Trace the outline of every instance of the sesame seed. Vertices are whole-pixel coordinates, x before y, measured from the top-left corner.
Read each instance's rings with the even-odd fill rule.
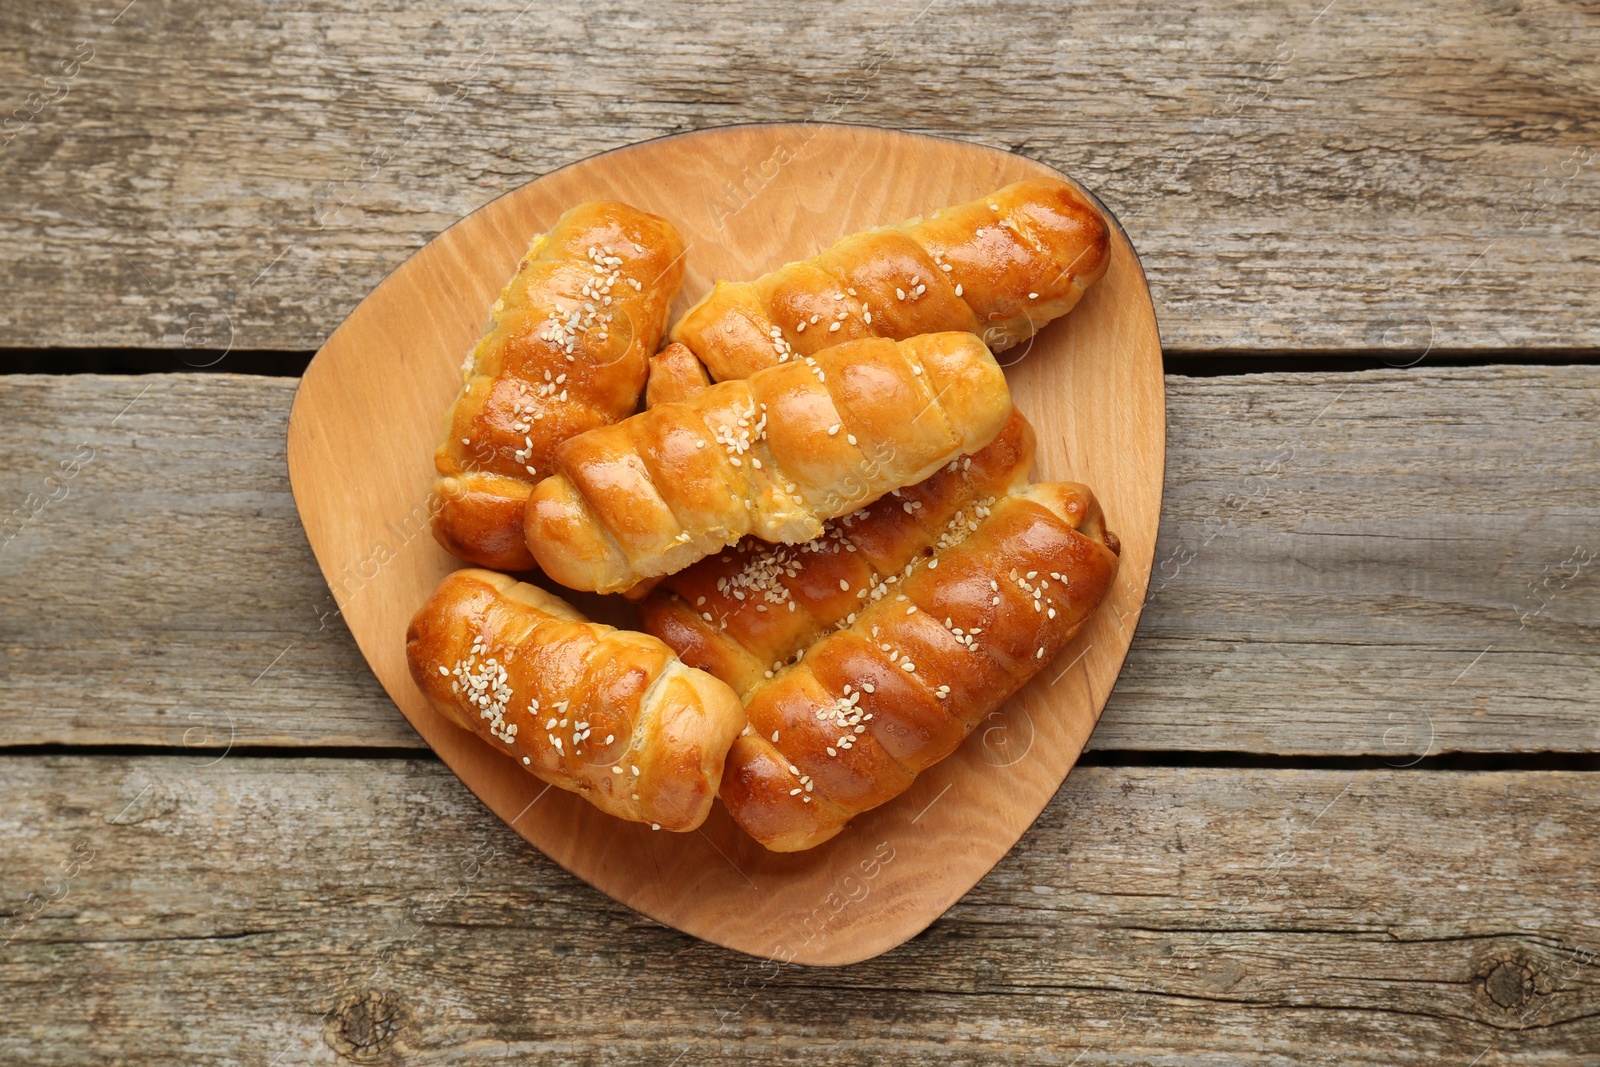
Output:
[[[915,672],[915,666],[913,662],[909,660],[903,660],[900,665],[902,669],[908,672]]]
[[[796,332],[803,332],[806,327],[807,323],[803,320],[797,324],[796,328]]]
[[[438,669],[441,675],[449,676],[449,672],[448,668],[443,665],[439,665]]]
[[[635,765],[630,765],[631,772],[634,777],[639,777],[641,773],[639,768]]]
[[[611,769],[614,774],[620,775],[624,773],[622,768],[619,766],[613,766]]]
[[[848,591],[850,588],[849,582],[844,579],[840,579],[839,584],[841,591]]]
[[[847,442],[851,445],[855,445],[858,443],[857,439],[854,434],[847,434],[846,436]]]
[[[1036,292],[1031,292],[1027,295],[1030,300],[1037,299],[1039,294]]]
[[[841,322],[835,321],[829,325],[829,332],[838,332],[841,326]]]
[[[652,822],[651,825],[652,830],[660,831],[661,827],[659,823]]]
[[[841,424],[835,423],[829,427],[827,432],[829,436],[833,436],[837,434],[841,428]]]
[[[959,297],[963,295],[963,286],[958,283],[955,287],[954,291],[956,296]]]

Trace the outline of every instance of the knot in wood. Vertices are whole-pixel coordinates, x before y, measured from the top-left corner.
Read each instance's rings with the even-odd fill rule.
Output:
[[[324,1030],[325,1043],[341,1057],[360,1062],[372,1062],[381,1058],[394,1044],[403,1021],[403,1010],[397,994],[387,991],[369,991],[347,998],[329,1018]]]
[[[1501,961],[1483,978],[1485,991],[1496,1005],[1509,1010],[1521,1008],[1535,992],[1533,971],[1525,965],[1511,961]]]

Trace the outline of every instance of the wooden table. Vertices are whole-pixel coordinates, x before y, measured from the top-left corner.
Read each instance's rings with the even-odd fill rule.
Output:
[[[985,1063],[1600,1064],[1600,460],[1595,265],[1600,259],[1600,17],[1578,5],[1469,0],[1413,10],[1341,0],[1235,6],[1025,2],[445,4],[44,3],[0,11],[4,93],[1,337],[11,375],[0,377],[0,914],[0,1061],[7,1063]],[[1169,467],[1154,589],[1125,671],[1085,759],[1030,834],[963,902],[905,947],[848,970],[765,965],[663,929],[597,894],[524,845],[429,755],[363,666],[305,544],[288,491],[283,445],[294,371],[370,288],[435,232],[502,191],[596,151],[676,131],[761,118],[869,123],[976,140],[1048,160],[1097,190],[1128,228],[1153,282],[1168,356]],[[149,375],[56,373],[71,368],[163,368]]]

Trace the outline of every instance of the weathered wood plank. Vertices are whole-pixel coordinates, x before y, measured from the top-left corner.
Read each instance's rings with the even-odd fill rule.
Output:
[[[1102,194],[1146,258],[1168,343],[1179,350],[1600,346],[1590,270],[1600,251],[1596,65],[1600,19],[1592,8],[1553,1],[1376,7],[1307,0],[1214,7],[1195,0],[1164,6],[1158,19],[1132,0],[1072,4],[1018,0],[999,18],[979,0],[796,4],[755,0],[708,19],[700,4],[619,2],[372,5],[348,0],[307,9],[179,3],[25,4],[0,10],[0,75],[11,116],[0,161],[0,268],[11,284],[0,317],[3,344],[314,348],[384,275],[434,233],[499,193],[578,158],[668,132],[753,120],[839,120],[955,136],[1022,151],[1066,169]],[[732,210],[761,210],[761,179],[734,174],[721,196]]]
[[[504,1057],[548,1063],[813,1062],[989,1063],[1014,1056],[1041,1063],[1296,1064],[1600,1064],[1600,793],[1591,774],[1078,769],[1022,844],[929,932],[881,958],[840,971],[761,964],[654,925],[580,884],[524,845],[433,761],[248,760],[235,756],[208,767],[177,758],[12,758],[0,762],[0,831],[11,845],[0,879],[0,908],[14,916],[0,959],[0,1059],[19,1062],[332,1063],[336,1046],[364,1062],[475,1063]],[[823,902],[812,932],[828,937]]]
[[[1600,405],[1600,367],[1495,368],[1168,380],[1170,459],[1153,591],[1127,666],[1091,744],[1099,748],[1414,756],[1449,751],[1595,751],[1600,745],[1593,680],[1600,658],[1600,446],[1592,432]],[[288,490],[282,449],[293,381],[193,375],[0,379],[0,441],[11,460],[0,473],[0,612],[0,673],[17,683],[0,690],[0,743],[414,745],[419,741],[364,668],[305,544]]]

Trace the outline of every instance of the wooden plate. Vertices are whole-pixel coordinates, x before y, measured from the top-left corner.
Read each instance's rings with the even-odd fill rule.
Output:
[[[845,964],[880,954],[921,931],[963,895],[1013,846],[1058,789],[1091,732],[1123,662],[1149,579],[1163,482],[1164,396],[1158,332],[1145,278],[1124,232],[1114,226],[1109,272],[1070,316],[1046,328],[1030,346],[1001,354],[1016,401],[1039,431],[1038,479],[1083,480],[1096,491],[1124,548],[1113,595],[1073,645],[949,759],[921,776],[905,796],[862,817],[834,841],[801,855],[770,854],[739,832],[719,805],[702,831],[680,835],[620,822],[524,773],[511,759],[432,712],[408,676],[402,640],[409,619],[443,575],[458,565],[428,532],[432,458],[459,383],[461,361],[485,327],[489,308],[530,242],[572,204],[592,198],[618,198],[671,219],[687,241],[687,279],[674,315],[704,294],[716,278],[745,279],[820,251],[840,236],[971,199],[1023,177],[1054,173],[1040,163],[992,149],[903,133],[828,124],[736,126],[670,137],[607,153],[561,169],[492,202],[442,233],[391,274],[329,338],[302,378],[289,423],[288,460],[293,491],[309,540],[355,639],[382,684],[418,732],[476,795],[527,840],[588,883],[662,923],[742,952],[805,964]],[[600,609],[623,621],[620,597]],[[595,611],[597,598],[573,597],[580,609]]]

